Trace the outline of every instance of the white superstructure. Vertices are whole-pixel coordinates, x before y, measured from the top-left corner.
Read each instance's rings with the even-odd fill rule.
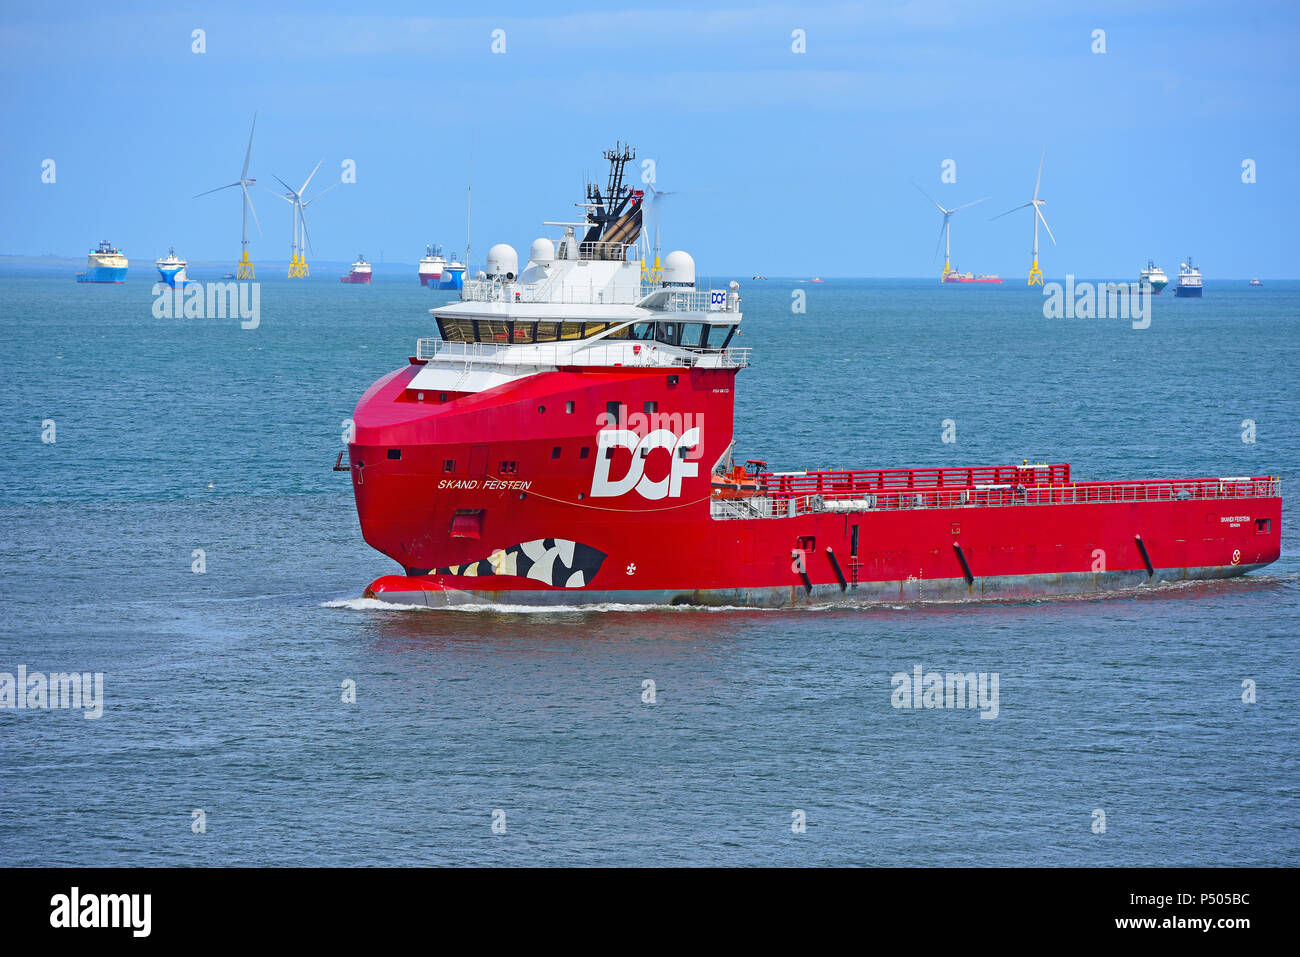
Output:
[[[521,271],[514,249],[502,243],[492,247],[479,277],[465,280],[458,300],[431,310],[442,336],[418,340],[416,358],[426,364],[411,381],[407,390],[476,392],[515,378],[568,365],[683,367],[731,367],[747,365],[748,349],[730,346],[741,321],[739,284],[733,281],[723,290],[697,288],[693,258],[683,251],[671,252],[665,259],[661,282],[642,283],[643,261],[629,256],[636,247],[622,243],[578,241],[574,224],[552,224],[566,227],[558,242],[543,238],[534,241]]]

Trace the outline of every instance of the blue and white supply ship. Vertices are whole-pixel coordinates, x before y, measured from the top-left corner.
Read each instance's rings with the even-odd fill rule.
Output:
[[[174,288],[182,288],[190,282],[186,274],[187,260],[177,258],[174,247],[170,249],[167,257],[156,260],[156,265],[163,283]]]
[[[129,261],[120,251],[107,241],[101,241],[97,249],[89,253],[86,272],[76,274],[77,281],[87,283],[123,283],[126,277]]]
[[[1202,277],[1199,268],[1193,266],[1190,255],[1187,261],[1180,265],[1178,283],[1176,289],[1176,297],[1202,297],[1203,290]]]
[[[458,261],[453,253],[450,263],[444,259],[441,245],[431,244],[426,247],[426,256],[420,260],[418,273],[421,285],[436,290],[462,290],[466,266]]]
[[[441,281],[436,284],[431,283],[430,285],[439,289],[456,290],[462,290],[466,270],[466,266],[457,260],[453,253],[451,261],[446,264],[442,272]]]

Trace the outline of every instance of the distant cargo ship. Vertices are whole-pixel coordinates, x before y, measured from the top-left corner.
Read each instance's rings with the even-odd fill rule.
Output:
[[[1261,280],[1257,278],[1250,279],[1249,285],[1253,287],[1261,287],[1263,284]]]
[[[943,278],[943,282],[948,283],[1002,283],[1003,281],[1000,276],[993,274],[982,274],[976,275],[969,272],[961,273],[954,271],[949,271]]]
[[[1192,264],[1190,255],[1185,263],[1180,264],[1178,283],[1176,289],[1176,297],[1202,297],[1203,290],[1202,277],[1200,270]]]
[[[363,255],[359,254],[358,260],[351,265],[349,273],[345,276],[340,277],[340,282],[347,284],[370,284],[372,279],[372,266],[365,260]]]
[[[182,288],[191,281],[186,274],[187,260],[177,258],[174,247],[170,249],[167,257],[156,260],[156,265],[163,283],[174,288]]]
[[[86,272],[77,274],[76,278],[78,282],[89,283],[123,283],[126,277],[129,261],[120,251],[107,241],[101,241],[96,249],[89,252]]]
[[[1168,284],[1168,277],[1160,267],[1154,265],[1153,260],[1149,259],[1146,267],[1140,271],[1139,283],[1149,283],[1154,294],[1159,295]]]

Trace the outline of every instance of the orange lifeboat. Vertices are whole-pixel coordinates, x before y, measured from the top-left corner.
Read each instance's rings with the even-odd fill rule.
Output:
[[[759,494],[757,475],[746,471],[744,467],[737,465],[726,472],[714,474],[712,478],[712,493],[715,498],[724,499],[736,499],[755,496]]]

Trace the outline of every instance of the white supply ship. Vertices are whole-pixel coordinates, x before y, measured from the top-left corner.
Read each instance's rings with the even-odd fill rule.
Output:
[[[1178,283],[1176,289],[1176,297],[1202,297],[1203,288],[1201,271],[1192,264],[1190,255],[1185,263],[1180,264]]]
[[[163,283],[170,287],[177,288],[182,288],[191,281],[186,274],[187,261],[177,257],[174,247],[169,249],[168,257],[156,259],[156,265]]]

